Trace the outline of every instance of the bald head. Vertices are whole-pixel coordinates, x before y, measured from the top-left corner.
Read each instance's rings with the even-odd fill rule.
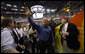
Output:
[[[48,26],[48,22],[49,22],[47,18],[44,18],[43,21],[42,21],[44,26]]]

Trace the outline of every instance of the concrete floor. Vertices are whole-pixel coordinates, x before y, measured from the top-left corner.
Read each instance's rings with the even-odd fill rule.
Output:
[[[70,49],[67,47],[66,42],[64,39],[63,44],[63,53],[72,53]],[[27,49],[31,52],[29,53],[32,53],[32,49],[30,44],[29,46],[29,49]],[[40,53],[36,51],[38,50],[37,49],[35,47],[35,53]],[[48,51],[44,52],[47,53],[47,52]]]

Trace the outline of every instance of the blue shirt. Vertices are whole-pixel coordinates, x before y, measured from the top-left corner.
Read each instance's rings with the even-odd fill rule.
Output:
[[[31,18],[28,18],[28,20],[33,27],[37,30],[39,39],[42,41],[48,41],[50,36],[51,38],[52,36],[52,42],[54,42],[54,37],[50,26],[44,27],[44,26],[39,24],[35,24]]]

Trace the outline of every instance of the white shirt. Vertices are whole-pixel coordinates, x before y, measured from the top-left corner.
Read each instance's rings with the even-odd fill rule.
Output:
[[[63,33],[67,31],[68,25],[68,23],[66,23],[63,28],[62,31]],[[63,38],[66,39],[66,37]],[[64,30],[63,31],[63,29],[64,29]]]
[[[27,27],[25,27],[24,26],[23,31],[27,32],[25,31],[28,31]]]
[[[18,38],[18,41],[20,39],[18,35],[18,32],[16,27],[15,29],[13,29],[16,34]]]
[[[1,33],[1,52],[7,53],[9,49],[10,50],[12,48],[16,48],[16,43],[15,43],[12,35],[11,34],[12,30],[11,32],[11,29],[6,28],[5,27]]]
[[[35,30],[33,31],[32,27],[30,28],[28,33],[31,34],[34,32],[38,33],[37,32],[37,30]],[[37,38],[37,34],[33,34],[35,38],[36,36]]]
[[[65,31],[67,31],[68,25],[68,23],[66,23],[64,27]]]
[[[20,37],[23,37],[23,31],[21,27],[20,29],[16,29],[20,35]]]
[[[67,31],[68,25],[68,23],[66,23],[63,28],[62,31],[63,33]],[[64,29],[64,30],[63,31],[63,29]]]

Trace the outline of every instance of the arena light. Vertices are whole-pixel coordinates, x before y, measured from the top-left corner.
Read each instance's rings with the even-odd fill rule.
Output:
[[[9,5],[8,3],[7,6],[11,7],[10,3]]]
[[[49,9],[47,9],[47,13],[50,13],[51,10]]]
[[[50,10],[51,9],[47,9],[48,13]]]
[[[23,5],[22,8],[24,8]]]
[[[43,18],[43,6],[39,5],[36,5],[31,7],[31,12],[34,14],[32,15],[34,19],[41,18]]]
[[[7,9],[6,7],[5,9]]]
[[[54,12],[56,10],[51,10],[51,12]]]
[[[16,10],[17,11],[19,9],[13,9],[13,8],[10,10]]]
[[[42,18],[43,17],[43,13],[35,13],[37,14],[33,14],[33,18],[35,19],[38,18]]]
[[[21,11],[23,11],[22,9]]]
[[[15,4],[13,7],[17,7]]]
[[[19,9],[13,9],[17,11]]]
[[[38,10],[42,10],[42,8],[38,8]]]
[[[42,10],[45,11],[45,9]]]
[[[37,11],[37,8],[34,8],[33,11]]]
[[[31,11],[34,12],[38,11],[38,10],[42,12],[41,10],[43,9],[43,6],[39,5],[36,5],[31,7]]]

